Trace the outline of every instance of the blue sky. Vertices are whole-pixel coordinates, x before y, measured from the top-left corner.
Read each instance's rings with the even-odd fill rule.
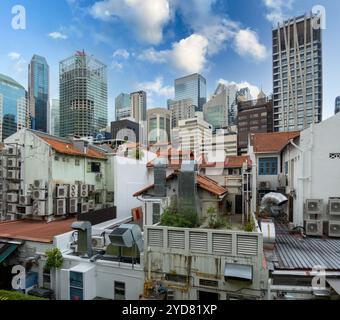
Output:
[[[340,1],[330,0],[187,0],[33,0],[2,0],[0,4],[0,72],[13,77],[27,88],[27,65],[33,54],[37,54],[45,56],[50,66],[51,98],[58,98],[58,74],[59,62],[73,54],[76,50],[83,49],[108,65],[109,99],[109,120],[114,119],[114,97],[121,92],[130,92],[143,89],[148,91],[148,107],[165,107],[167,98],[173,98],[173,82],[175,78],[194,72],[201,72],[208,80],[208,96],[213,92],[219,81],[234,82],[244,86],[247,82],[255,93],[260,86],[268,94],[272,92],[271,49],[271,27],[278,20],[303,14],[311,10],[314,5],[324,5],[326,12],[326,28],[324,35],[324,120],[333,114],[335,97],[340,94],[340,67],[338,34],[340,30]],[[26,30],[14,30],[11,26],[13,5],[21,4],[26,10]]]

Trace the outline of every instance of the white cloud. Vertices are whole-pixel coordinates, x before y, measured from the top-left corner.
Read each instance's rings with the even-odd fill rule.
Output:
[[[20,54],[16,52],[10,52],[8,55],[9,58],[11,58],[9,59],[13,61],[18,60],[21,58],[21,54]]]
[[[166,50],[158,51],[153,48],[150,48],[145,50],[137,56],[137,59],[140,60],[144,61],[148,61],[152,63],[166,63],[168,60],[170,51],[168,50]]]
[[[118,50],[114,51],[113,55],[114,59],[115,57],[119,57],[125,59],[125,60],[129,59],[130,55],[130,53],[125,49],[116,49]]]
[[[238,90],[245,88],[249,88],[250,92],[251,95],[253,99],[256,99],[259,93],[260,93],[260,89],[256,86],[246,81],[243,81],[238,83],[233,81],[229,81],[224,79],[221,79],[217,82],[228,86],[233,85],[237,86]]]
[[[59,40],[60,39],[64,40],[68,38],[67,35],[64,34],[60,32],[55,31],[57,32],[52,32],[48,34],[49,37],[55,40]]]
[[[123,68],[123,64],[116,61],[112,61],[111,65],[113,69],[120,70],[124,69]]]
[[[266,16],[267,20],[271,22],[276,24],[276,23],[284,21],[287,17],[285,14],[285,11],[291,9],[293,4],[294,0],[263,0],[264,5],[268,8],[268,12]]]
[[[240,29],[236,34],[234,41],[235,48],[236,52],[242,56],[248,56],[253,58],[256,60],[262,60],[266,58],[267,56],[267,51],[265,46],[261,44],[258,40],[258,35],[253,31],[249,29]]]
[[[90,12],[93,17],[105,21],[109,21],[113,19],[118,18],[122,20],[133,27],[141,40],[151,44],[159,44],[163,38],[163,27],[170,21],[170,8],[168,0],[101,0],[103,1],[98,1],[91,7]]]
[[[142,88],[144,90],[148,93],[148,98],[151,97],[151,98],[155,96],[162,97],[170,97],[174,95],[174,87],[170,86],[164,85],[164,79],[161,75],[153,81],[139,83],[136,87],[138,90],[138,88]]]

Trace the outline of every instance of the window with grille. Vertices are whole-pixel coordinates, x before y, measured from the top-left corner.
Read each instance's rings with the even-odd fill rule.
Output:
[[[156,224],[160,222],[160,203],[153,203],[152,207],[153,211],[152,210],[153,214],[153,224]]]

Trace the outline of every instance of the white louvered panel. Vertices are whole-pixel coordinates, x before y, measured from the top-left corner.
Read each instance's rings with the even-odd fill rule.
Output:
[[[174,249],[184,249],[185,247],[185,235],[184,231],[179,231],[169,230],[168,233],[168,247]]]
[[[148,229],[148,246],[159,247],[163,247],[163,230],[161,229]]]
[[[258,238],[257,236],[243,235],[238,235],[237,238],[237,253],[240,254],[245,255],[249,255],[256,256],[258,253]]]
[[[190,232],[189,238],[190,244],[190,250],[196,252],[206,252],[208,249],[208,237],[206,232]]]
[[[230,234],[221,234],[215,233],[217,234],[212,234],[212,240],[213,252],[217,253],[230,254],[232,253],[232,235]]]

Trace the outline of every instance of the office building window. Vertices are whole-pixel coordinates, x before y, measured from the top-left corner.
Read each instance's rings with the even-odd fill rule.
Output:
[[[278,169],[278,159],[275,157],[271,157],[273,158],[260,158],[259,161],[259,175],[277,175]]]

